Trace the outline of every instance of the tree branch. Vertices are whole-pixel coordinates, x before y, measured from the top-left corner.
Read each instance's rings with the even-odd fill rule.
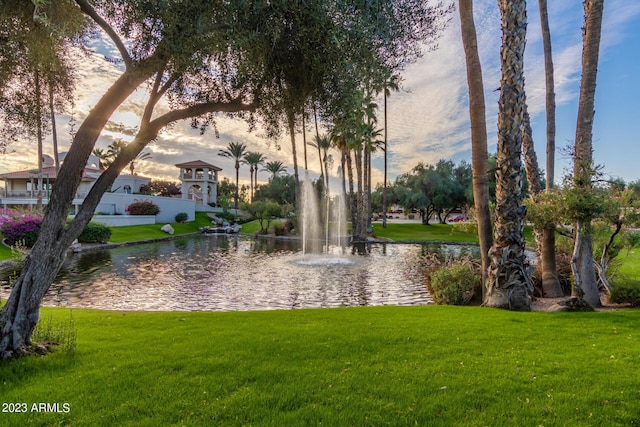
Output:
[[[118,35],[114,30],[95,10],[89,3],[87,0],[75,0],[82,11],[92,19],[104,30],[114,43],[119,51],[127,69],[130,68],[133,61],[128,52],[124,44]]]
[[[164,127],[173,122],[184,119],[196,117],[209,113],[216,112],[225,112],[229,113],[246,112],[254,112],[259,106],[259,101],[254,101],[250,103],[243,103],[240,98],[236,98],[228,102],[211,102],[198,104],[187,107],[183,109],[171,111],[157,118],[150,122],[149,131],[156,134]]]
[[[145,108],[141,119],[141,123],[149,123],[154,109],[158,101],[162,97],[163,91],[162,93],[158,91],[161,84],[164,73],[164,66],[156,73],[156,78],[153,85],[149,99]]]

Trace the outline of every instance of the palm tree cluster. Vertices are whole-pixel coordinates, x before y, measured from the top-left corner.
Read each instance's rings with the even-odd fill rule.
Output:
[[[99,166],[101,170],[107,169],[117,157],[127,144],[121,139],[116,139],[108,146],[106,150],[96,148],[92,152],[99,160]],[[136,162],[147,160],[152,158],[151,153],[143,151],[138,153],[134,159],[129,162],[128,167],[131,175],[135,175]]]

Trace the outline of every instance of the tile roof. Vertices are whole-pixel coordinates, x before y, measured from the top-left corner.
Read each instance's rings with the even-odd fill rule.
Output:
[[[204,167],[217,171],[221,171],[222,169],[216,166],[200,160],[194,160],[196,161],[191,161],[183,163],[177,164],[174,166],[182,168],[195,167]]]

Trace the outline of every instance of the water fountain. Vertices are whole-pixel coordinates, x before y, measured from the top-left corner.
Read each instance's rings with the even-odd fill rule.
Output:
[[[312,257],[314,262],[324,262],[343,263],[349,260],[336,257],[343,254],[347,240],[346,211],[346,205],[344,195],[340,194],[323,202],[319,200],[318,194],[308,174],[306,174],[301,186],[301,203],[300,222],[302,230],[302,248],[303,262],[308,263]],[[324,255],[322,258],[317,255]],[[319,208],[323,205],[324,209]]]

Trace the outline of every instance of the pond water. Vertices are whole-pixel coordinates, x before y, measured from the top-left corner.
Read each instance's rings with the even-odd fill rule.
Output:
[[[44,300],[43,305],[121,310],[167,311],[225,311],[387,305],[425,305],[433,302],[426,288],[424,254],[436,251],[445,253],[475,250],[458,246],[434,245],[372,244],[365,255],[343,254],[341,248],[334,247],[332,253],[325,255],[303,255],[296,240],[256,240],[252,238],[235,236],[212,236],[183,239],[118,248],[105,251],[78,253],[69,257]],[[5,299],[10,291],[5,283],[1,293]]]

